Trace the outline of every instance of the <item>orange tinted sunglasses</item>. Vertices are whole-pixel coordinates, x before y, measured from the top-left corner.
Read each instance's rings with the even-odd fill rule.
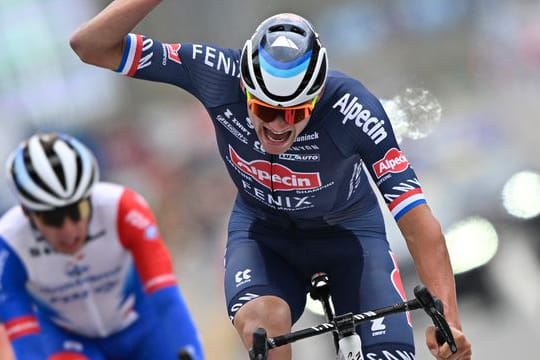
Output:
[[[266,103],[256,98],[246,90],[247,102],[249,108],[253,113],[256,116],[264,122],[271,122],[278,117],[282,117],[288,124],[293,125],[307,119],[312,113],[318,98],[316,97],[311,101],[298,105],[287,107],[274,106]]]

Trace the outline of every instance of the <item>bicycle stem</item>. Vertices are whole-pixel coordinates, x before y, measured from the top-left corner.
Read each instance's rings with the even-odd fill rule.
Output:
[[[269,349],[271,349],[313,336],[333,331],[336,331],[337,328],[334,322],[327,322],[319,325],[285,334],[280,336],[267,338],[267,344]],[[402,303],[359,314],[355,314],[349,319],[353,326],[359,323],[375,319],[391,314],[415,310],[423,307],[415,298]]]

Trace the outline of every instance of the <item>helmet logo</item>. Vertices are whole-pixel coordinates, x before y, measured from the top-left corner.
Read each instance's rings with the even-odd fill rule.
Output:
[[[292,48],[298,50],[298,48],[296,44],[293,41],[286,37],[282,35],[283,36],[279,36],[271,45],[271,47],[281,47]]]

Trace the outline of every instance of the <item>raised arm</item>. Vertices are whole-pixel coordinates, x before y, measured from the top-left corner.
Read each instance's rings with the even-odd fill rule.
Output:
[[[70,45],[75,52],[83,62],[94,65],[114,70],[119,66],[122,57],[124,44],[124,39],[127,34],[135,28],[156,6],[160,4],[161,0],[114,0],[103,10],[87,22],[81,25],[73,34],[70,40]]]
[[[458,348],[459,359],[470,359],[471,345],[462,333],[457,303],[454,277],[446,244],[440,225],[427,204],[420,204],[403,215],[398,221],[398,225],[406,240],[410,252],[413,258],[420,279],[434,295],[443,301],[445,316],[452,329]],[[429,328],[426,334],[428,346],[437,359],[447,358],[450,353],[448,345],[438,346],[435,339],[434,328]]]

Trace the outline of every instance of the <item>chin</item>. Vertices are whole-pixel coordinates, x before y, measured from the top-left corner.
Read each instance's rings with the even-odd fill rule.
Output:
[[[71,255],[75,254],[81,250],[84,244],[85,243],[78,243],[71,246],[63,246],[62,248],[58,248],[57,251],[58,252],[65,254]]]

